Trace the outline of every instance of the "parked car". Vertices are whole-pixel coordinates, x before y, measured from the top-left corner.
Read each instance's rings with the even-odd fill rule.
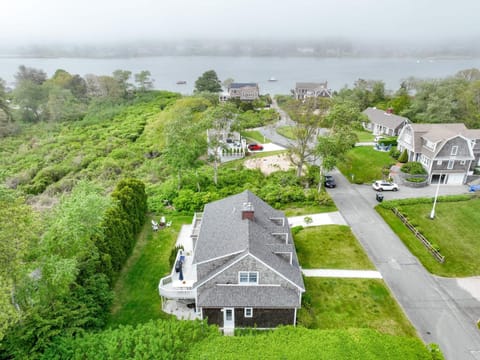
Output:
[[[336,187],[336,183],[332,175],[325,175],[325,177],[324,184],[326,188],[334,188]]]
[[[377,180],[372,184],[372,188],[377,191],[390,191],[388,190],[394,191],[398,191],[399,189],[397,184],[395,183],[383,180]]]
[[[263,146],[259,144],[254,143],[247,145],[248,150],[253,151],[259,151],[263,150]]]

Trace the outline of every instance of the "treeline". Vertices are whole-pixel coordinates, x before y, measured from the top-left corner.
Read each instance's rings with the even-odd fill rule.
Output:
[[[72,74],[62,69],[58,69],[50,79],[43,70],[20,65],[15,77],[15,89],[7,89],[5,81],[0,78],[0,136],[4,136],[16,130],[11,121],[18,120],[28,122],[51,121],[56,122],[82,119],[88,112],[90,106],[100,103],[108,102],[112,105],[121,103],[134,98],[135,93],[143,93],[153,87],[153,80],[149,71],[145,70],[133,75],[134,84],[131,84],[132,72],[124,70],[115,70],[111,76],[88,74],[83,77],[77,74]]]
[[[0,208],[5,207],[14,213],[22,215],[22,219],[11,219],[20,225],[21,233],[12,227],[0,229],[0,236],[5,241],[2,245],[11,257],[3,259],[0,269],[1,292],[11,294],[7,302],[2,302],[2,307],[11,309],[12,302],[15,309],[6,320],[8,325],[0,331],[0,358],[38,358],[51,344],[54,339],[75,336],[89,331],[101,329],[105,326],[113,296],[112,287],[116,277],[132,250],[137,236],[144,222],[147,209],[147,202],[144,184],[137,179],[124,179],[119,182],[109,198],[100,189],[87,182],[80,182],[69,196],[64,196],[45,221],[43,231],[39,231],[36,238],[29,228],[36,229],[40,227],[31,210],[20,202],[13,207],[8,204],[12,196],[7,190],[2,192]]]
[[[352,89],[344,88],[334,95],[336,99],[348,99],[356,102],[361,109],[365,109],[370,106],[382,109],[392,108],[395,114],[404,116],[417,123],[463,123],[470,128],[480,128],[480,69],[473,68],[460,71],[453,76],[442,79],[422,79],[410,78],[403,81],[400,88],[394,93],[390,93],[386,90],[383,81],[379,81],[359,79]]]

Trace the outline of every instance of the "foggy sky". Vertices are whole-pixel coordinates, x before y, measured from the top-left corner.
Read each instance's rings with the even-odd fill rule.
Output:
[[[36,0],[0,0],[0,45],[21,45],[53,43],[76,44],[149,40],[194,39],[208,38],[219,39],[236,39],[255,38],[266,39],[323,38],[330,37],[363,40],[399,41],[415,43],[425,41],[449,41],[475,37],[480,38],[480,25],[477,18],[480,13],[480,0],[257,0]]]

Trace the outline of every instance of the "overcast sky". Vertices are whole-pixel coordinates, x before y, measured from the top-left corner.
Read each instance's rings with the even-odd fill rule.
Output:
[[[0,43],[21,45],[35,43],[39,44],[56,42],[67,43],[112,42],[143,39],[148,40],[181,38],[287,38],[310,37],[314,38],[337,37],[352,39],[380,40],[433,41],[480,36],[480,0],[262,0],[0,0]]]

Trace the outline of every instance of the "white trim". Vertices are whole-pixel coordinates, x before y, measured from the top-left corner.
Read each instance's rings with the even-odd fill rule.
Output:
[[[239,250],[239,251],[227,254],[206,260],[199,262],[194,263],[197,265],[199,265],[211,262],[212,261],[214,261],[227,257],[239,254],[245,251],[244,248],[243,250]]]
[[[453,145],[451,149],[451,153],[450,155],[454,156],[458,154],[458,145],[454,145],[454,147]]]
[[[273,222],[273,223],[277,225],[277,224],[275,222],[276,220],[280,220],[282,221],[281,225],[278,225],[279,226],[283,226],[281,227],[285,226],[285,217],[269,217],[269,220]]]
[[[244,317],[247,318],[252,318],[253,316],[253,308],[251,307],[248,307],[244,308]],[[247,311],[251,312],[250,313],[248,316]]]
[[[273,268],[269,265],[264,262],[254,255],[249,253],[248,255],[252,256],[255,259],[268,268],[293,285],[303,292],[305,291],[305,289],[301,287],[285,276],[277,271],[277,270]],[[299,270],[300,272],[300,269]]]
[[[235,327],[235,308],[231,307],[226,307],[222,309],[223,313],[223,328],[232,329],[236,328]],[[231,320],[228,320],[231,322],[232,326],[231,326],[226,327],[225,324],[226,320],[227,322],[226,316],[228,310],[230,310],[232,315]]]
[[[294,317],[293,326],[296,326],[297,312],[297,308],[294,308]]]
[[[194,287],[197,288],[197,289],[204,284],[214,278],[219,274],[234,265],[238,262],[243,259],[250,254],[248,253],[245,254],[234,261],[230,264],[224,268],[221,269],[221,270],[217,268],[218,271],[217,271],[203,281],[199,283]]]
[[[259,272],[257,271],[247,271],[241,270],[243,271],[238,271],[238,284],[241,285],[258,285],[259,283]],[[256,281],[254,282],[250,281],[250,276],[253,274],[257,275],[256,276]],[[247,278],[247,281],[242,282],[241,280],[241,276],[246,274]]]
[[[249,284],[246,284],[242,283],[240,284],[215,284],[215,286],[221,286],[234,287],[245,286],[249,286]],[[278,284],[258,284],[258,287],[279,287],[282,285]]]
[[[466,164],[466,160],[460,160],[460,165],[465,165]]]
[[[449,170],[454,168],[454,164],[455,160],[449,160],[447,165],[447,169],[449,169]]]
[[[437,165],[442,165],[442,160],[437,160]]]
[[[289,237],[287,232],[281,232],[283,233],[277,232],[271,233],[271,235],[276,239],[278,239],[282,241],[282,239],[280,239],[280,236],[285,236],[285,243],[288,244],[289,242]]]

